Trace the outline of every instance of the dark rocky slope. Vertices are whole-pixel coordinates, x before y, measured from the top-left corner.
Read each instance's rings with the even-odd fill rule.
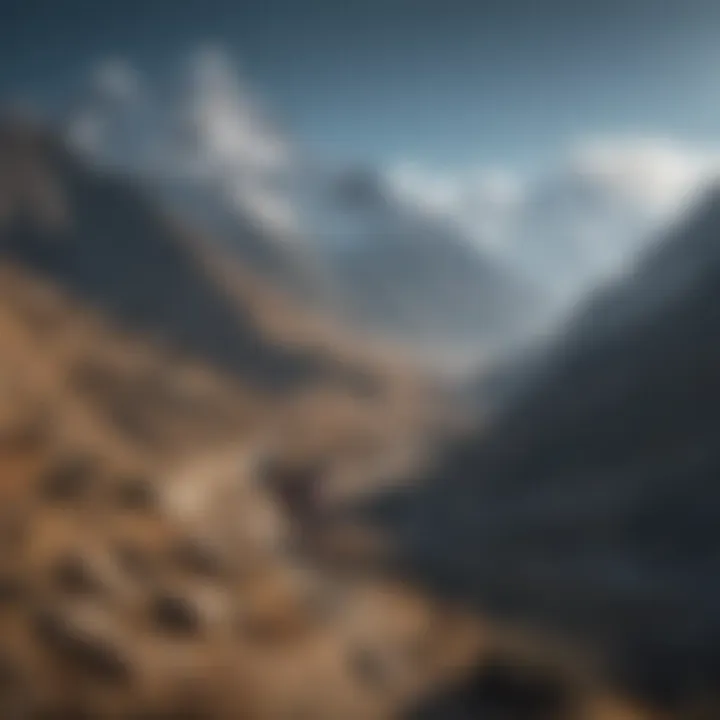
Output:
[[[436,590],[473,604],[493,617],[541,629],[591,654],[601,673],[623,691],[687,718],[690,704],[715,718],[717,689],[720,685],[720,368],[720,194],[715,189],[694,212],[641,260],[635,272],[594,298],[541,360],[533,375],[482,435],[449,451],[424,488],[381,502],[382,520],[394,533],[416,575]]]

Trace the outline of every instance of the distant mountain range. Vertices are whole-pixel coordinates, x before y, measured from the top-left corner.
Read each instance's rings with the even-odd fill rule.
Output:
[[[272,389],[284,389],[319,378],[362,383],[363,371],[341,361],[343,342],[328,327],[319,332],[317,318],[293,306],[284,293],[254,273],[255,263],[240,263],[202,236],[191,231],[159,209],[150,196],[129,179],[89,167],[45,129],[20,123],[7,123],[0,131],[0,255],[64,288],[88,306],[100,309],[129,329],[163,339],[184,353],[209,361],[247,381]],[[245,235],[235,237],[238,246],[246,240],[246,255],[259,254],[261,244],[250,228]]]
[[[293,232],[277,230],[240,208],[229,212],[214,188],[201,185],[164,184],[158,188],[173,212],[181,212],[193,225],[209,228],[241,261],[305,303],[331,313],[361,330],[428,353],[462,350],[474,355],[498,348],[530,329],[541,318],[546,300],[542,290],[467,239],[452,223],[397,200],[378,172],[359,170],[316,172],[309,170],[288,193],[289,201],[295,204],[298,224]]]
[[[348,430],[382,436],[380,444],[430,418],[431,382],[393,349],[349,330],[297,297],[276,271],[261,272],[249,258],[265,246],[263,234],[236,234],[233,252],[169,214],[146,187],[131,178],[87,164],[48,128],[22,120],[9,120],[0,126],[0,322],[4,328],[0,342],[6,374],[19,394],[10,415],[67,413],[65,409],[81,405],[82,425],[131,447],[190,448],[214,442],[238,442],[249,430],[282,433],[297,420],[301,428],[290,431],[294,445],[326,447]],[[282,267],[294,272],[294,263]]]
[[[331,312],[356,329],[391,338],[415,349],[478,352],[499,346],[534,324],[542,313],[547,294],[468,237],[458,225],[400,197],[379,169],[328,166],[310,153],[302,153],[242,85],[224,57],[210,53],[196,56],[178,92],[140,98],[116,97],[113,88],[101,87],[81,98],[65,125],[68,137],[95,164],[110,167],[142,180],[174,214],[220,241],[246,265],[301,301]]]
[[[438,358],[458,351],[473,356],[503,347],[532,328],[543,315],[546,298],[541,290],[474,244],[451,223],[396,200],[378,172],[364,170],[309,174],[308,183],[297,196],[297,216],[303,219],[294,233],[281,233],[236,208],[229,213],[214,190],[201,186],[160,188],[172,211],[182,213],[197,226],[211,228],[226,248],[255,271],[304,303],[340,318],[362,332],[367,332]]]
[[[337,179],[331,199],[345,215],[349,229],[344,236],[346,240],[335,247],[329,242],[325,252],[336,283],[341,289],[357,322],[374,330],[427,347],[495,349],[531,328],[542,314],[543,293],[475,245],[449,222],[397,201],[377,173],[356,171],[346,173]]]

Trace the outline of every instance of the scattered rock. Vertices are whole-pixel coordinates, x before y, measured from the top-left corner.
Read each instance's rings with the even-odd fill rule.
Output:
[[[136,578],[141,579],[147,579],[152,573],[153,569],[153,565],[151,560],[143,549],[134,545],[120,541],[114,548],[114,554],[121,569]]]
[[[64,460],[49,469],[41,479],[41,492],[46,499],[57,502],[78,500],[84,496],[91,486],[96,473],[96,466],[92,459],[80,456]]]
[[[56,610],[44,610],[37,613],[33,623],[35,632],[40,642],[63,663],[70,664],[80,671],[99,681],[114,683],[126,683],[130,680],[131,672],[130,666],[110,640],[84,627],[75,620],[64,616]]]
[[[198,633],[201,623],[197,608],[187,599],[175,594],[163,593],[153,598],[151,609],[151,616],[158,629],[175,635],[194,635]]]
[[[68,554],[59,558],[54,567],[52,572],[56,585],[64,592],[71,594],[93,594],[99,592],[102,588],[102,584],[86,559],[78,554]]]
[[[180,567],[192,574],[207,578],[217,578],[222,576],[225,568],[221,555],[209,543],[197,538],[186,537],[179,540],[172,550],[172,557]]]
[[[25,595],[25,587],[21,579],[17,576],[10,573],[0,572],[0,606],[15,603],[21,601]]]
[[[131,476],[122,479],[118,482],[115,496],[118,504],[122,508],[126,510],[140,511],[153,509],[156,505],[158,500],[156,490],[150,480],[142,476]]]
[[[353,674],[365,684],[373,687],[377,689],[384,689],[387,685],[388,679],[385,666],[378,653],[366,647],[352,647],[349,652],[348,659]]]

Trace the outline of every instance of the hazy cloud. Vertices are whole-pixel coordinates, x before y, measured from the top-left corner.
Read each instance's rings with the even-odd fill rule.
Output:
[[[572,292],[603,274],[619,269],[633,254],[675,217],[720,170],[720,151],[700,148],[660,138],[626,137],[587,140],[570,148],[554,165],[523,176],[478,167],[453,174],[432,171],[406,163],[388,171],[391,184],[400,199],[451,218],[482,245],[511,259],[516,265],[562,292]]]

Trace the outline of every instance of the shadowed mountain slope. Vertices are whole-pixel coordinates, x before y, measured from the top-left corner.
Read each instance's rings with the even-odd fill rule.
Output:
[[[720,483],[720,202],[720,192],[713,190],[698,208],[642,259],[634,272],[594,298],[541,360],[533,375],[483,433],[446,453],[423,489],[389,499],[377,509],[404,549],[403,557],[426,583],[502,619],[547,631],[583,650],[617,687],[679,717],[715,717],[720,676],[720,581]]]
[[[129,181],[85,167],[62,144],[42,129],[12,122],[0,127],[0,255],[56,282],[86,304],[108,313],[130,329],[161,337],[181,351],[205,359],[268,389],[286,389],[319,379],[361,388],[373,385],[372,372],[351,360],[357,348],[346,353],[349,342],[303,311],[292,307],[291,302],[222,252],[162,214],[149,199]]]

